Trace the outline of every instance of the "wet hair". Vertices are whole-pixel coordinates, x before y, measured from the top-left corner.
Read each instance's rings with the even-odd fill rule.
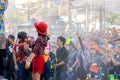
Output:
[[[46,37],[47,39],[47,35],[39,34],[38,32],[38,37],[41,36]]]
[[[20,41],[23,42],[24,42],[27,37],[27,33],[22,31],[18,33],[17,37],[22,40]]]
[[[59,39],[62,43],[63,41],[63,46],[65,44],[66,40],[63,36],[60,36],[56,39]]]
[[[11,34],[7,37],[12,39],[15,40],[15,36]]]
[[[38,33],[38,36],[40,36],[42,35]]]
[[[46,35],[48,41],[49,40],[51,39],[47,36]]]
[[[35,38],[32,36],[28,36],[28,40],[33,40],[33,42]]]

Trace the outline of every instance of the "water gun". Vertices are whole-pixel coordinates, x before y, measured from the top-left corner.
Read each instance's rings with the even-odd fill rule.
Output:
[[[66,44],[69,45],[73,37],[71,36],[70,35],[66,41]]]

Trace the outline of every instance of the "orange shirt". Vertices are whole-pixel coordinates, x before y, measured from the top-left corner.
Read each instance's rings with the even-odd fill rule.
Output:
[[[46,63],[48,61],[49,57],[49,55],[48,54],[44,54],[43,56]]]

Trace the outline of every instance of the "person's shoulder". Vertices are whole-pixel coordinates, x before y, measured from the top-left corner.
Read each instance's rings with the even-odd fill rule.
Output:
[[[62,48],[64,49],[65,53],[69,54],[69,52],[67,48],[65,47]]]
[[[62,50],[68,51],[66,47],[64,46],[63,45]]]
[[[56,52],[60,50],[60,48],[58,48],[57,47]]]
[[[62,48],[66,50],[67,50],[67,49],[64,45]]]
[[[45,42],[46,41],[42,36],[38,36],[35,42],[35,44],[39,43],[40,42]]]

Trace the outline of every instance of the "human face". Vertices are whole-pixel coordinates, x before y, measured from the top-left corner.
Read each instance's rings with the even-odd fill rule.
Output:
[[[24,40],[24,42],[28,42],[28,38],[27,36]]]
[[[90,52],[92,55],[96,55],[96,50],[92,49],[91,48]]]
[[[120,48],[117,47],[115,50],[115,51],[119,56],[120,54]]]
[[[60,39],[57,39],[57,45],[60,46],[62,45],[62,43]]]
[[[47,48],[45,48],[45,54],[49,54],[50,50]]]
[[[99,52],[100,55],[103,56],[105,55],[105,53],[103,49],[100,49]]]
[[[11,45],[14,41],[13,40],[13,38],[12,40],[9,36],[8,39]]]

